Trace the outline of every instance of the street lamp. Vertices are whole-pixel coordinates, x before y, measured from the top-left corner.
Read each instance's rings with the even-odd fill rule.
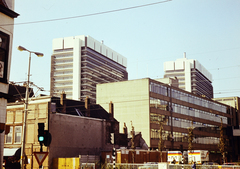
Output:
[[[24,106],[24,113],[23,130],[22,130],[23,132],[21,148],[21,167],[22,169],[24,168],[25,150],[26,131],[26,124],[27,118],[28,106],[29,90],[29,86],[30,80],[29,82],[30,76],[30,70],[31,58],[31,54],[33,53],[37,55],[39,57],[43,57],[43,53],[36,52],[30,51],[25,48],[21,46],[18,46],[18,50],[22,51],[26,51],[29,52],[29,58],[28,73],[26,89],[25,99]]]

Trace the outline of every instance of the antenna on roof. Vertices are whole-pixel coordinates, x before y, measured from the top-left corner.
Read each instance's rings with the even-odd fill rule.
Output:
[[[183,53],[184,58],[186,58],[186,52]]]

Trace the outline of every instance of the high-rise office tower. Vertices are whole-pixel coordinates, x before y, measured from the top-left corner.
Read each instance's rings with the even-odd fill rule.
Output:
[[[96,84],[101,83],[115,82],[119,81],[128,80],[128,74],[126,70],[127,64],[127,59],[118,53],[108,47],[102,43],[96,40],[89,36],[82,35],[78,36],[53,39],[52,50],[53,48],[53,53],[51,59],[51,96],[60,96],[60,92],[65,92],[67,98],[77,100],[84,100],[88,96],[93,104],[96,102]]]
[[[196,60],[192,59],[187,59],[186,57],[186,53],[184,53],[184,58],[178,59],[175,61],[169,61],[164,63],[164,73],[165,71],[164,77],[176,77],[179,81],[179,88],[180,88],[193,93],[197,95],[204,96],[208,98],[213,98],[213,96],[212,75]]]

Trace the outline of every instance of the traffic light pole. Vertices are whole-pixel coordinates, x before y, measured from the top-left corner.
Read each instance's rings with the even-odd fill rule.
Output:
[[[40,143],[40,152],[43,152],[42,147],[42,143]]]

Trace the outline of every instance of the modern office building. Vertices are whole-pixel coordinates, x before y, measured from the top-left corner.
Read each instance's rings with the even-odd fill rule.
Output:
[[[123,81],[128,79],[128,74],[126,70],[127,64],[127,59],[123,56],[116,52],[110,48],[89,36],[80,35],[82,36],[69,37],[54,39],[52,45],[53,52],[51,62],[51,96],[58,96],[64,91],[69,99],[80,100],[84,100],[87,95],[90,99],[93,104],[96,100],[96,84],[101,83],[115,82],[119,81]]]
[[[142,133],[142,136],[150,149],[158,149],[160,123],[162,123],[164,132],[163,136],[165,150],[188,150],[188,128],[193,126],[193,149],[198,150],[209,150],[211,153],[211,160],[218,161],[221,157],[221,155],[216,153],[219,151],[218,144],[220,139],[219,128],[222,124],[224,128],[230,126],[228,122],[232,119],[229,106],[212,100],[205,97],[202,97],[170,85],[162,83],[156,80],[145,78],[147,79],[142,79],[119,82],[100,84],[97,85],[97,104],[99,104],[106,110],[108,110],[108,104],[111,100],[114,105],[114,118],[119,121],[120,132],[126,122],[126,126],[131,126],[131,121],[135,131]],[[226,142],[228,149],[229,155],[232,151],[228,142]],[[227,134],[223,136],[227,139]]]
[[[230,106],[231,106],[232,111],[229,111],[232,113],[232,117],[233,117],[229,123],[231,123],[233,131],[228,134],[232,134],[233,137],[232,138],[230,141],[234,148],[233,149],[234,158],[231,159],[234,161],[240,161],[240,148],[239,144],[240,140],[240,98],[238,97],[225,97],[221,98],[214,98],[214,100]]]
[[[171,78],[177,77],[179,81],[179,88],[195,94],[200,96],[204,96],[208,98],[213,98],[213,96],[212,75],[196,60],[192,59],[187,59],[186,57],[186,53],[184,53],[184,58],[178,59],[175,61],[169,61],[164,63],[164,73],[165,71],[164,77],[173,77]]]
[[[14,10],[14,1],[12,0],[0,0],[0,168],[2,168],[3,158],[3,153],[5,124],[6,114],[7,98],[9,98],[8,90],[9,88],[10,66],[11,64],[12,51],[13,35],[14,24],[14,20],[19,14],[15,13]]]

